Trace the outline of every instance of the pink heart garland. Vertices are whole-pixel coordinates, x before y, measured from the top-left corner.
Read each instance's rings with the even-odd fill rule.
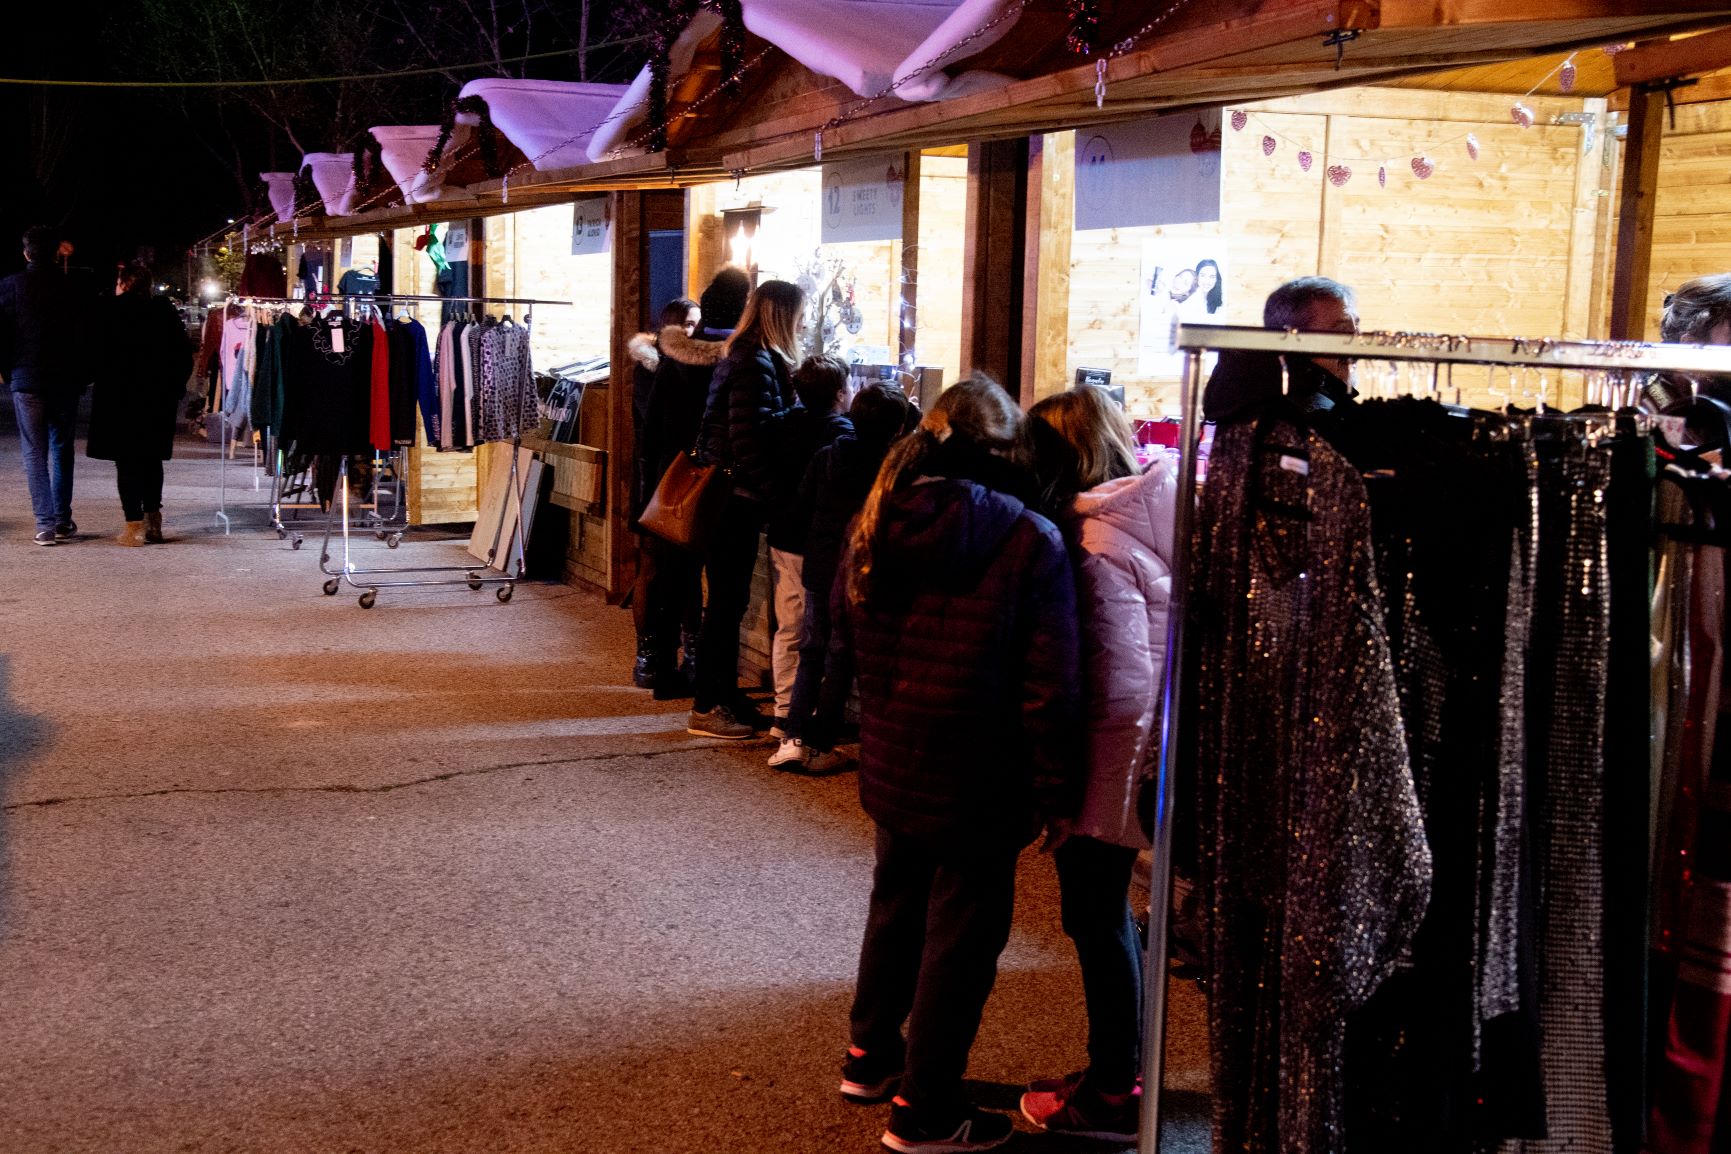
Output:
[[[1427,180],[1435,173],[1435,164],[1423,155],[1412,158],[1411,167],[1416,177],[1421,180]]]
[[[1468,134],[1465,142],[1466,150],[1472,160],[1478,160],[1480,156],[1480,146],[1475,134]]]
[[[1522,103],[1517,102],[1510,109],[1511,118],[1513,122],[1523,128],[1529,128],[1533,125],[1535,117],[1533,111]]]
[[[1314,159],[1311,152],[1304,150],[1297,153],[1298,163],[1303,171],[1308,172],[1312,167]]]
[[[1562,66],[1559,73],[1559,86],[1561,91],[1566,94],[1574,90],[1578,74],[1577,66],[1572,56]]]
[[[1234,110],[1231,114],[1231,125],[1234,131],[1241,131],[1247,126],[1248,120],[1248,116],[1246,112],[1239,110]]]
[[[1377,178],[1379,186],[1386,188],[1388,176],[1387,175],[1387,167],[1384,165],[1378,168]]]
[[[1261,141],[1261,147],[1265,156],[1271,156],[1275,151],[1277,146],[1277,142],[1272,136],[1264,135]]]
[[[1352,170],[1346,165],[1332,165],[1327,168],[1327,177],[1334,186],[1342,187],[1352,178]]]

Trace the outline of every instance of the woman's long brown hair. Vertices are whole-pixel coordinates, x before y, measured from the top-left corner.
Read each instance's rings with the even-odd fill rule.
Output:
[[[1141,471],[1135,453],[1135,435],[1129,420],[1102,388],[1083,384],[1041,400],[1030,409],[1024,430],[1044,503],[1049,511],[1059,510],[1080,493],[1111,480],[1136,475]]]
[[[1022,421],[1022,414],[1007,392],[988,376],[977,374],[944,391],[916,430],[891,446],[856,521],[852,535],[846,590],[851,605],[863,605],[870,595],[885,500],[918,477],[937,448],[954,436],[987,450],[1003,451],[1015,445]]]
[[[764,348],[780,358],[790,370],[800,362],[798,333],[805,304],[805,293],[796,285],[782,280],[769,280],[753,289],[737,328],[727,342],[726,350],[729,354],[737,344]]]

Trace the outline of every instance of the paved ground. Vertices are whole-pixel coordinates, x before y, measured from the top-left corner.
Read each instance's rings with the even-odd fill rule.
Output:
[[[130,551],[110,543],[121,522],[109,466],[80,458],[76,515],[85,537],[69,547],[33,548],[15,440],[0,437],[0,1078],[0,1152],[188,1153],[873,1151],[886,1112],[843,1105],[834,1084],[869,878],[870,839],[850,777],[807,781],[766,770],[763,747],[718,746],[685,735],[682,711],[622,685],[631,647],[627,614],[562,585],[526,585],[507,606],[485,593],[382,594],[375,610],[320,595],[314,543],[296,553],[268,533],[247,481],[232,537],[213,533],[216,467],[209,450],[183,442],[168,472],[170,545]],[[986,1103],[1013,1107],[1016,1083],[1083,1063],[1081,998],[1047,860],[1026,856],[1017,929],[971,1067]],[[1175,984],[1171,1150],[1204,1149],[1200,1002],[1193,989]],[[458,547],[415,538],[381,560],[462,558]],[[1011,1150],[1061,1152],[1100,1147],[1023,1134]]]

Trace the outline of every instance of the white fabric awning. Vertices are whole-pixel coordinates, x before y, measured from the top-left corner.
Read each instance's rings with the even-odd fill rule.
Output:
[[[624,85],[596,84],[486,77],[469,82],[461,89],[460,97],[478,96],[486,102],[493,125],[526,156],[537,171],[551,171],[574,167],[588,162],[587,147],[598,125],[611,114],[628,88]]]
[[[303,170],[310,166],[313,183],[325,206],[326,215],[333,216],[351,215],[354,210],[355,186],[353,153],[338,153],[316,152],[304,155],[301,162]]]

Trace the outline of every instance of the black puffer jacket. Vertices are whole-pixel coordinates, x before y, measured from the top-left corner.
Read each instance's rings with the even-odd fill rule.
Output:
[[[733,492],[775,507],[784,499],[775,462],[777,426],[791,406],[791,389],[787,365],[765,348],[736,344],[716,367],[704,416],[701,445],[709,461],[730,470]]]
[[[802,581],[808,592],[828,597],[841,556],[846,548],[848,529],[867,497],[889,448],[889,443],[864,441],[854,434],[841,437],[814,456],[800,485],[791,517],[804,531]]]
[[[638,516],[674,458],[695,448],[716,364],[721,360],[728,333],[701,329],[696,336],[688,336],[681,326],[667,326],[661,332],[658,348],[658,360],[648,393],[640,433],[640,485],[635,495],[633,517]]]
[[[873,820],[900,833],[939,837],[1032,838],[1043,815],[1072,816],[1081,798],[1083,739],[1078,696],[1078,629],[1072,569],[1058,528],[1017,499],[970,480],[946,478],[919,482],[889,497],[883,510],[871,597],[863,607],[849,604],[840,581],[834,598],[839,625],[855,653],[861,704],[861,800]]]
[[[74,279],[46,261],[31,264],[25,271],[0,279],[0,371],[14,393],[44,395],[62,395],[81,391],[90,381],[94,365],[89,334],[83,327],[98,300]]]
[[[832,412],[819,413],[797,406],[777,423],[775,457],[777,476],[777,495],[781,503],[772,513],[767,529],[768,544],[773,548],[804,555],[810,514],[799,507],[801,481],[816,454],[843,436],[853,434],[853,424],[847,416]]]
[[[107,460],[141,457],[171,459],[176,421],[192,365],[193,349],[177,311],[166,298],[127,293],[107,299],[98,313],[106,351],[96,370],[86,455]]]

